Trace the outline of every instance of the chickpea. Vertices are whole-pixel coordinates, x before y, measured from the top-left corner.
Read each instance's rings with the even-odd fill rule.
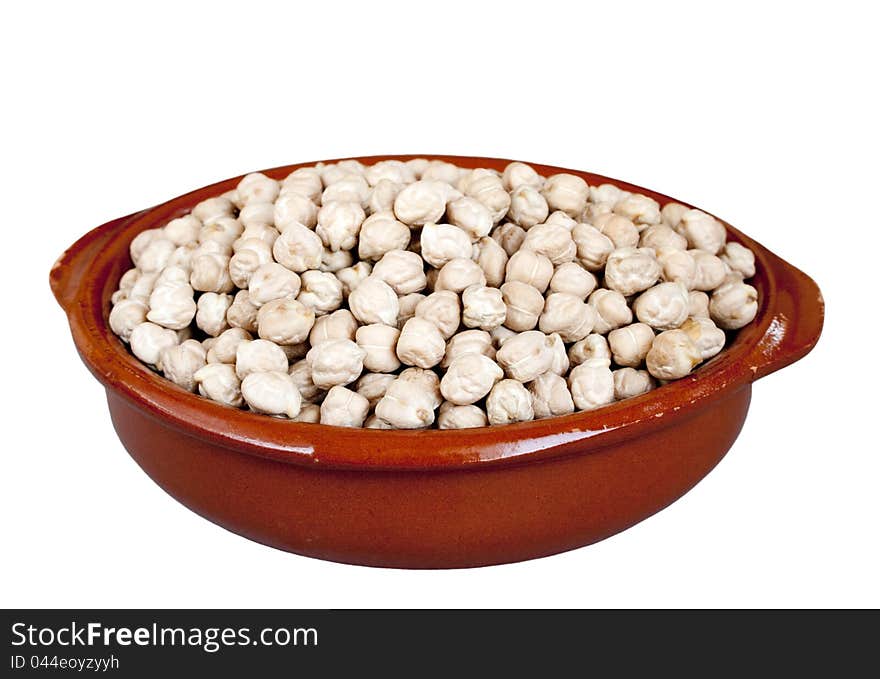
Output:
[[[564,212],[558,210],[551,213],[544,222],[545,225],[561,226],[571,233],[578,222]]]
[[[679,328],[688,334],[694,342],[698,349],[702,360],[707,360],[718,354],[724,347],[726,340],[726,336],[723,330],[719,329],[710,318],[688,318]]]
[[[529,382],[550,369],[554,360],[553,340],[540,331],[526,331],[506,341],[496,353],[496,360],[503,369],[508,377],[521,382]]]
[[[129,342],[133,329],[140,324],[145,322],[148,310],[146,305],[139,301],[131,299],[124,299],[114,305],[109,315],[109,323],[112,331],[124,341]]]
[[[691,251],[682,250],[674,248],[663,248],[657,251],[657,258],[662,270],[661,279],[666,282],[679,282],[689,290],[693,289],[697,281],[697,263]]]
[[[402,328],[406,321],[415,316],[417,306],[427,296],[421,293],[412,293],[398,297],[399,309],[396,326],[399,330]]]
[[[192,209],[191,214],[203,224],[209,224],[219,218],[234,216],[235,206],[228,198],[222,197],[216,197],[207,199],[199,203]]]
[[[395,381],[388,386],[385,395],[376,403],[375,415],[398,429],[417,429],[430,426],[434,421],[436,408],[439,404],[439,380],[433,372],[428,371],[432,377],[411,374],[404,376],[405,370]]]
[[[296,193],[284,193],[274,202],[272,219],[275,227],[282,232],[290,225],[296,223],[312,229],[317,225],[318,207],[308,196]]]
[[[660,207],[658,202],[648,196],[632,193],[618,201],[614,206],[613,210],[616,214],[621,215],[632,221],[633,223],[641,225],[651,225],[660,223],[661,219]]]
[[[636,226],[630,220],[623,216],[612,213],[607,213],[594,218],[592,225],[611,240],[615,248],[633,248],[637,246],[640,239],[640,234]]]
[[[633,304],[633,310],[640,322],[644,323],[657,330],[671,330],[679,327],[688,317],[690,299],[687,289],[680,283],[670,283],[658,284],[641,294]]]
[[[364,220],[361,226],[358,244],[358,256],[363,260],[380,260],[387,252],[395,250],[406,250],[410,243],[411,232],[409,228],[395,218],[393,212],[376,212]]]
[[[481,399],[488,394],[496,382],[504,378],[504,372],[494,361],[479,353],[468,353],[458,357],[452,361],[440,382],[440,390],[445,399],[457,405],[470,405]]]
[[[424,262],[418,254],[404,250],[392,250],[385,253],[379,261],[373,266],[372,275],[384,281],[399,295],[403,295],[423,290],[428,283],[424,272]]]
[[[274,300],[298,295],[301,288],[301,279],[296,273],[275,262],[270,262],[257,268],[250,277],[248,302],[258,308],[267,303]]]
[[[282,266],[293,272],[300,273],[309,270],[318,269],[322,262],[323,246],[322,239],[313,231],[301,224],[294,223],[287,226],[273,244],[272,251],[275,260]]]
[[[191,243],[197,240],[202,224],[193,214],[189,214],[169,221],[161,231],[162,235],[176,245],[181,246]]]
[[[644,370],[637,370],[631,367],[626,367],[613,371],[614,389],[614,396],[616,400],[621,400],[638,396],[652,390],[655,386],[655,382],[648,371]]]
[[[300,413],[295,417],[290,420],[294,422],[314,424],[320,423],[320,406],[312,403],[302,403]]]
[[[288,358],[282,349],[275,343],[262,339],[250,341],[241,341],[236,347],[235,372],[240,380],[252,372],[275,371],[288,371]]]
[[[466,288],[474,285],[481,286],[486,286],[486,280],[482,270],[477,263],[470,259],[462,258],[457,258],[449,261],[441,268],[433,287],[435,291],[449,290],[459,294]]]
[[[495,228],[491,234],[492,239],[498,243],[509,257],[519,250],[526,236],[526,230],[510,221]]]
[[[539,291],[535,287],[520,281],[508,281],[501,286],[502,298],[506,308],[506,314],[504,324],[510,331],[521,332],[531,330],[536,327],[544,306],[544,299]]]
[[[524,249],[516,252],[509,259],[506,269],[506,282],[518,281],[530,285],[543,294],[547,288],[554,272],[553,263],[544,255],[530,250]]]
[[[360,375],[363,370],[363,361],[367,352],[350,339],[330,339],[310,349],[306,355],[306,360],[312,372],[312,380],[317,387],[324,389],[337,385],[345,385],[355,381]]]
[[[572,369],[569,375],[569,386],[575,407],[581,411],[592,410],[614,401],[614,382],[611,370],[602,359],[585,361]]]
[[[444,357],[439,366],[444,369],[449,367],[454,359],[469,353],[477,353],[485,356],[490,359],[495,360],[495,350],[491,336],[488,332],[481,330],[468,330],[456,334],[449,339],[446,346]]]
[[[489,210],[493,223],[499,222],[508,212],[511,201],[510,196],[504,186],[500,176],[493,170],[478,168],[462,175],[459,180],[459,189],[466,195],[479,201]]]
[[[684,331],[676,329],[662,332],[656,336],[652,346],[646,357],[646,363],[648,371],[653,377],[663,380],[679,379],[689,374],[701,361],[700,351],[689,335]]]
[[[564,212],[572,218],[577,219],[582,215],[586,208],[590,190],[586,182],[580,177],[560,172],[547,178],[541,191],[551,211],[559,210]]]
[[[576,253],[578,261],[589,271],[593,272],[601,270],[605,265],[608,257],[616,247],[611,239],[592,225],[584,223],[579,223],[572,229],[572,236],[577,249]]]
[[[194,392],[197,387],[194,375],[198,370],[206,365],[206,351],[198,341],[190,339],[184,341],[177,345],[169,346],[162,350],[160,361],[162,365],[162,375],[187,391]]]
[[[574,403],[566,382],[564,378],[552,372],[548,372],[539,376],[528,385],[528,390],[531,396],[535,419],[540,419],[565,415],[574,412]]]
[[[626,297],[643,291],[654,285],[660,277],[661,267],[654,256],[653,249],[621,248],[614,251],[607,259],[605,270],[605,284],[608,288],[618,291]]]
[[[322,252],[322,259],[319,271],[326,273],[335,273],[340,270],[352,266],[354,262],[352,251],[346,250],[333,251],[323,247]]]
[[[503,324],[506,318],[506,308],[501,290],[479,285],[472,285],[465,289],[462,294],[463,311],[462,318],[464,325],[470,328],[479,328],[483,330],[491,330]]]
[[[656,251],[665,250],[669,249],[682,251],[687,249],[688,243],[686,238],[678,233],[671,227],[668,224],[662,223],[651,225],[640,233],[639,247],[648,248],[652,248]]]
[[[565,293],[552,293],[546,298],[542,314],[539,319],[539,329],[545,334],[558,333],[565,342],[576,342],[586,337],[592,330],[596,321],[596,313],[594,309],[578,297]]]
[[[304,196],[313,202],[319,202],[323,188],[320,173],[313,168],[304,167],[296,169],[292,172],[281,182],[280,191],[280,195],[297,194]]]
[[[468,234],[458,227],[447,224],[436,224],[430,221],[422,228],[420,237],[421,257],[433,267],[440,268],[453,259],[470,257],[473,251],[472,243]]]
[[[236,293],[232,304],[227,311],[227,321],[229,325],[235,328],[240,328],[252,333],[257,331],[257,323],[258,307],[251,303],[249,290],[241,290]]]
[[[726,239],[726,231],[723,225],[713,217],[697,209],[691,209],[681,215],[678,227],[679,232],[686,237],[691,248],[705,251],[713,255],[717,254],[724,246]]]
[[[511,162],[506,166],[502,176],[502,183],[506,191],[513,191],[524,186],[534,187],[540,189],[544,182],[544,180],[532,167],[524,163],[518,162]]]
[[[309,334],[308,340],[312,346],[316,346],[324,341],[331,339],[345,339],[354,340],[358,324],[356,320],[348,309],[340,309],[328,314],[317,318]]]
[[[662,207],[661,212],[661,220],[672,228],[677,231],[681,221],[682,216],[692,208],[690,208],[679,203],[669,202]]]
[[[480,239],[476,245],[477,253],[476,262],[482,270],[486,279],[488,287],[500,287],[504,282],[508,260],[508,256],[504,249],[491,237],[485,237]]]
[[[688,316],[696,318],[709,318],[709,297],[705,292],[699,291],[691,291],[689,295]]]
[[[753,277],[756,271],[755,266],[755,256],[753,252],[741,244],[732,241],[726,243],[721,252],[720,259],[732,270],[740,274],[746,279]]]
[[[209,363],[202,367],[194,373],[193,378],[198,386],[198,390],[201,395],[214,401],[233,407],[240,407],[243,402],[240,389],[240,379],[232,365],[221,363]]]
[[[228,271],[229,257],[221,254],[205,254],[197,256],[194,254],[192,260],[192,270],[190,278],[190,284],[194,290],[206,292],[228,293],[234,289],[234,284],[231,279]]]
[[[695,261],[696,271],[694,279],[694,289],[704,291],[714,290],[722,284],[727,274],[727,267],[721,259],[707,252],[700,250],[690,250],[689,252]]]
[[[347,299],[353,290],[372,273],[372,268],[369,263],[362,261],[348,267],[346,267],[335,272],[336,277],[342,283],[344,299]]]
[[[627,304],[625,297],[618,291],[599,288],[589,295],[588,302],[596,313],[596,320],[594,326],[594,332],[601,334],[606,334],[610,331],[622,326],[632,323],[632,312]]]
[[[644,323],[639,322],[611,331],[608,335],[607,339],[614,361],[617,365],[636,368],[641,365],[652,345],[655,336],[652,327]]]
[[[568,262],[557,266],[549,284],[550,292],[568,293],[584,301],[596,287],[597,283],[595,276],[578,264],[573,262]]]
[[[253,202],[261,202],[272,203],[277,198],[280,188],[279,182],[268,177],[260,173],[251,173],[242,178],[236,188],[237,194],[242,205],[247,205]]]
[[[371,188],[366,206],[366,210],[367,214],[373,214],[383,212],[389,212],[393,217],[393,208],[394,202],[397,196],[404,187],[403,184],[393,182],[387,179],[383,179]]]
[[[302,402],[301,396],[293,380],[287,372],[280,371],[276,372],[252,372],[243,379],[240,386],[242,397],[249,407],[255,412],[278,416],[284,415],[289,418],[294,418],[300,413]]]
[[[300,394],[303,401],[306,402],[316,403],[323,399],[325,391],[316,385],[312,379],[312,371],[307,359],[301,359],[291,363],[288,373]]]
[[[435,324],[417,316],[407,321],[400,333],[396,349],[397,355],[401,362],[410,366],[415,366],[426,369],[437,365],[443,358],[446,346],[445,339]]]
[[[758,309],[757,290],[752,286],[736,280],[731,280],[718,288],[712,293],[709,304],[709,311],[711,319],[721,328],[727,330],[735,330],[743,327],[755,319]]]
[[[173,330],[179,330],[188,326],[191,322],[197,310],[197,305],[193,298],[194,294],[193,288],[187,284],[157,282],[149,297],[149,312],[145,315],[149,321]]]
[[[477,406],[473,405],[455,405],[447,401],[442,404],[438,412],[437,423],[439,429],[458,429],[483,427],[488,425],[488,419],[485,412]]]
[[[585,338],[573,344],[568,351],[568,357],[571,364],[576,366],[589,360],[600,360],[610,367],[612,354],[606,337],[595,333],[589,335]]]
[[[437,181],[446,183],[453,186],[457,183],[459,178],[465,171],[453,164],[444,161],[434,160],[429,160],[419,179],[427,181]]]
[[[397,378],[395,374],[379,373],[364,373],[358,380],[356,384],[356,391],[367,399],[371,408],[374,408],[378,402],[386,393],[388,388]]]
[[[343,300],[343,291],[342,284],[334,274],[328,272],[314,271],[306,271],[301,276],[301,289],[296,298],[300,303],[312,309],[315,315],[319,316],[332,312],[339,308]]]
[[[248,287],[250,278],[259,267],[273,261],[271,246],[263,240],[255,238],[249,238],[239,244],[238,248],[230,259],[229,264],[230,277],[236,287],[243,289]]]
[[[227,312],[233,301],[232,295],[206,292],[199,297],[195,319],[197,327],[210,336],[216,337],[229,327],[226,318]]]
[[[321,202],[322,205],[327,205],[335,202],[356,204],[366,208],[370,195],[370,186],[362,176],[354,174],[350,174],[327,186],[322,193]]]
[[[393,209],[398,220],[411,227],[438,222],[446,210],[447,202],[461,197],[460,193],[448,185],[442,182],[422,179],[411,184],[402,189],[395,199]]]
[[[363,363],[365,369],[377,373],[393,372],[400,367],[400,362],[396,354],[396,348],[400,332],[397,328],[382,324],[371,324],[358,327],[355,334],[357,345],[365,352]]]
[[[530,250],[545,256],[553,265],[557,265],[574,260],[577,253],[577,247],[569,230],[562,226],[551,224],[538,224],[528,230],[522,246],[523,250]]]
[[[208,338],[212,340],[211,347],[207,349],[206,361],[210,363],[216,362],[234,364],[236,360],[236,353],[238,344],[243,341],[251,341],[253,338],[250,332],[238,327],[234,327],[226,329],[215,338]]]
[[[458,295],[451,291],[443,290],[430,294],[419,301],[414,310],[414,316],[430,321],[438,329],[445,340],[454,335],[458,329],[461,322],[461,307]]]
[[[371,275],[361,281],[358,285],[349,295],[348,301],[350,310],[357,320],[363,324],[382,323],[389,325],[396,325],[399,309],[399,304],[397,296],[393,289],[380,278]]]
[[[518,381],[511,379],[505,379],[496,383],[489,394],[486,403],[488,423],[492,425],[507,424],[524,421],[530,421],[534,419],[534,413],[531,396],[524,386]]]
[[[356,246],[359,232],[366,215],[360,204],[355,202],[329,201],[331,202],[323,202],[318,214],[315,232],[320,238],[324,246],[329,247],[332,251],[349,250]]]
[[[331,387],[320,406],[320,424],[348,427],[362,427],[369,412],[369,404],[366,398],[343,386],[338,385]]]
[[[237,229],[230,224],[226,227],[232,230],[237,230],[240,234],[246,227],[264,227],[262,226],[274,227],[275,223],[274,217],[275,211],[275,207],[274,203],[254,202],[242,207],[236,220],[240,223]],[[225,221],[235,221],[228,217]]]
[[[507,215],[510,220],[526,229],[542,223],[546,220],[549,214],[549,208],[546,200],[537,187],[525,183],[510,192],[510,207]]]
[[[449,223],[458,227],[468,235],[471,241],[475,241],[489,234],[493,226],[493,218],[488,208],[476,199],[468,196],[464,196],[449,203],[446,212]]]

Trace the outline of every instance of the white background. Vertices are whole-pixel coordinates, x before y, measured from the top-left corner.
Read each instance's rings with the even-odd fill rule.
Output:
[[[880,468],[877,441],[878,328],[873,289],[877,285],[878,170],[877,40],[867,3],[838,2],[825,12],[806,3],[648,4],[551,2],[461,3],[260,3],[6,3],[3,10],[2,89],[3,284],[3,444],[0,500],[2,539],[0,605],[122,607],[423,607],[880,606],[878,535]],[[757,383],[745,429],[725,460],[694,490],[662,513],[598,545],[529,563],[465,571],[409,572],[342,566],[278,552],[235,536],[185,510],[150,481],[126,454],[110,425],[102,389],[78,360],[62,313],[50,295],[46,276],[55,258],[85,230],[227,176],[283,164],[349,155],[412,152],[499,156],[591,170],[675,195],[722,216],[816,278],[828,302],[825,333],[810,357]]]

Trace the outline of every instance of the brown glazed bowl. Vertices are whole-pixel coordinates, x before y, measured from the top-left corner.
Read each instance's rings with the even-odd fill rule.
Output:
[[[54,294],[68,316],[72,336],[82,360],[106,389],[111,418],[122,443],[142,469],[171,496],[209,520],[250,539],[299,554],[346,563],[405,568],[473,567],[536,558],[591,544],[623,530],[666,507],[690,489],[719,462],[739,434],[749,406],[752,382],[805,356],[817,342],[823,323],[823,300],[817,285],[806,275],[727,224],[729,237],[754,250],[760,306],[756,321],[737,333],[724,351],[690,376],[638,397],[592,411],[551,419],[478,429],[406,431],[350,429],[286,421],[226,407],[183,390],[139,363],[108,327],[109,300],[123,272],[131,266],[128,247],[135,234],[188,212],[197,202],[236,187],[237,177],[195,191],[153,208],[103,224],[78,240],[56,262],[49,277]],[[609,181],[666,203],[672,199],[646,189],[590,173],[533,164],[542,175],[568,171],[595,185]],[[429,155],[467,167],[503,168],[510,160]],[[266,170],[266,175],[281,179],[302,164]],[[367,164],[390,157],[358,158]],[[403,161],[418,156],[392,156]]]

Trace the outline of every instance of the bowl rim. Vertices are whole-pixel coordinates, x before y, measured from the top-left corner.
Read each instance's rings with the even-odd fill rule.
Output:
[[[109,327],[110,297],[122,272],[131,266],[128,244],[139,231],[160,226],[190,210],[197,202],[233,189],[243,174],[189,192],[141,212],[109,222],[85,235],[59,258],[50,275],[53,290],[67,312],[74,341],[85,365],[108,390],[165,424],[197,438],[263,458],[321,468],[385,471],[454,470],[527,463],[574,453],[588,453],[676,423],[723,397],[729,390],[747,387],[751,382],[804,356],[818,340],[825,309],[820,293],[812,280],[722,219],[730,240],[740,242],[755,253],[757,272],[749,281],[759,292],[759,311],[751,324],[736,332],[720,355],[701,365],[691,376],[666,384],[648,393],[590,411],[522,423],[455,430],[400,430],[358,429],[294,422],[225,406],[186,391],[139,362]],[[354,157],[297,163],[260,171],[277,180],[299,168],[353,159],[370,165],[381,160],[406,160],[421,158],[451,162],[466,168],[487,167],[498,169],[513,161],[499,158],[429,154],[409,154]],[[595,173],[528,162],[543,176],[563,172],[581,177],[591,185],[606,183],[650,196],[662,204],[672,201],[695,206],[643,187]],[[778,299],[792,297],[786,288],[792,284],[808,297],[810,316],[804,324],[792,316],[791,299],[780,306]]]

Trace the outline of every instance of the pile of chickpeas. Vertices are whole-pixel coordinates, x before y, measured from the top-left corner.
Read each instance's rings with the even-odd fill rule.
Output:
[[[112,299],[109,325],[139,359],[182,388],[226,405],[301,422],[384,429],[465,428],[512,423],[588,410],[645,393],[660,384],[686,376],[725,347],[726,333],[751,323],[757,312],[757,291],[744,281],[755,274],[755,255],[740,244],[727,241],[724,225],[703,211],[625,191],[611,184],[590,186],[579,176],[563,173],[543,177],[528,165],[514,161],[501,173],[491,169],[465,169],[440,160],[381,161],[369,166],[353,160],[296,169],[280,182],[257,172],[244,177],[234,190],[197,204],[191,213],[139,234],[129,246],[134,267],[124,274]]]

